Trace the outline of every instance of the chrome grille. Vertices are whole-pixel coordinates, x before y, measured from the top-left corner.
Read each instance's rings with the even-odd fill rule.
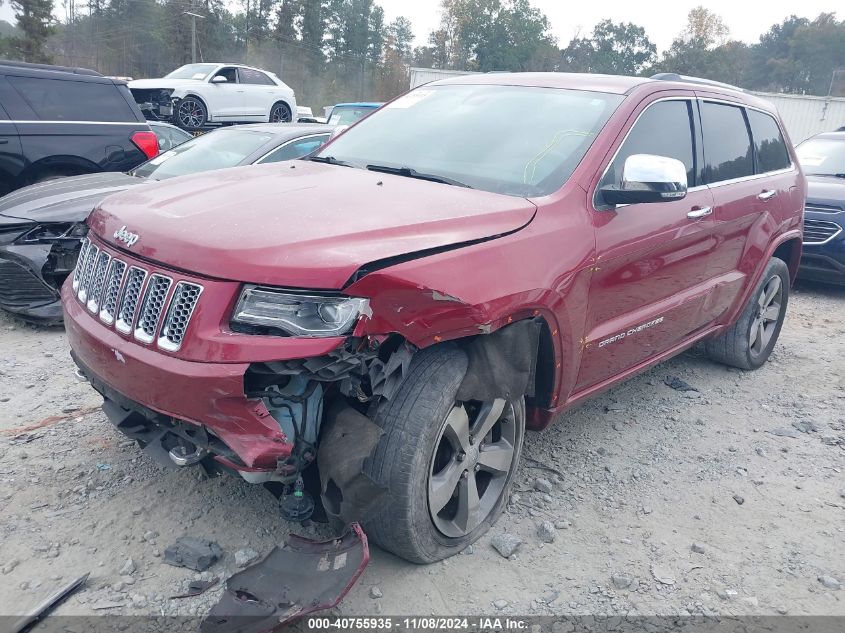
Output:
[[[804,228],[803,243],[809,245],[818,245],[826,243],[842,232],[842,227],[834,222],[805,218],[804,221]]]
[[[110,268],[102,300],[102,305],[99,316],[102,321],[110,325],[114,322],[117,303],[122,280],[127,266],[124,262],[114,259]]]
[[[118,316],[115,326],[118,331],[127,334],[131,332],[134,322],[135,313],[147,273],[145,270],[133,266],[129,269],[119,305]]]
[[[86,238],[82,244],[76,268],[73,274],[73,287],[78,299],[107,326],[111,326],[124,335],[131,335],[137,340],[146,344],[155,343],[159,348],[171,352],[177,351],[181,346],[203,289],[201,285],[184,280],[175,283],[169,276],[155,272],[151,273],[141,266],[131,265],[122,259],[114,258],[105,250],[100,249]]]
[[[87,302],[88,293],[88,289],[99,253],[100,249],[92,244],[87,250],[77,295],[79,300],[84,304]]]
[[[145,343],[153,342],[165,306],[165,302],[172,283],[170,278],[157,274],[152,274],[145,292],[134,334],[135,338]]]
[[[87,237],[82,240],[81,246],[76,265],[74,269],[72,284],[72,288],[75,293],[78,290],[87,252],[90,245],[90,241]]]
[[[96,314],[98,310],[104,286],[106,274],[111,257],[105,251],[100,251],[94,266],[91,280],[89,284],[89,297],[87,303],[88,310]]]
[[[184,339],[184,335],[202,290],[201,286],[187,282],[177,282],[158,342],[158,346],[169,351],[175,351],[179,349]]]

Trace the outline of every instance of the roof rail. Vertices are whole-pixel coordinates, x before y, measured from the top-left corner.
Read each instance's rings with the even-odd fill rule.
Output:
[[[677,73],[656,73],[649,78],[655,80],[672,81],[701,84],[744,92],[746,92],[743,89],[737,86],[704,78],[681,75]]]
[[[0,59],[0,66],[14,67],[38,70],[73,73],[73,74],[93,76],[103,76],[94,70],[83,68],[69,67],[46,64],[13,61]]]

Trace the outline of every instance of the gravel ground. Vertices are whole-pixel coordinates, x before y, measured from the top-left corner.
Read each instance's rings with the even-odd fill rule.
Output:
[[[696,349],[624,384],[568,414],[547,431],[527,437],[523,463],[508,510],[488,534],[465,553],[431,566],[415,566],[373,548],[371,565],[335,613],[346,614],[609,614],[746,614],[845,615],[845,531],[845,289],[803,284],[795,291],[781,339],[768,365],[750,374],[709,363]],[[226,555],[204,575],[225,578],[236,570],[235,553],[248,548],[266,554],[291,528],[278,518],[275,499],[262,488],[228,477],[204,479],[197,470],[162,471],[112,428],[98,408],[101,398],[85,384],[75,382],[63,330],[32,327],[5,315],[0,318],[0,614],[20,614],[78,574],[92,572],[86,587],[57,609],[62,614],[204,614],[217,601],[222,585],[197,598],[174,600],[196,573],[162,563],[163,550],[184,533],[218,541]],[[507,560],[492,545],[506,535],[522,542]],[[699,391],[679,392],[664,384],[668,377],[680,377]],[[318,527],[298,531],[320,537]]]

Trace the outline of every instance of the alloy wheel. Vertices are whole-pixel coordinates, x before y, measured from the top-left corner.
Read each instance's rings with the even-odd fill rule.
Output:
[[[438,530],[447,537],[460,538],[472,532],[493,512],[515,465],[516,422],[513,404],[503,398],[485,402],[457,402],[448,415],[437,442],[431,461],[428,480],[428,503],[431,519]]]
[[[751,323],[749,338],[750,351],[758,356],[768,345],[776,331],[783,304],[783,290],[780,276],[774,275],[765,284],[759,296],[755,315]]]
[[[271,112],[270,118],[270,122],[275,123],[286,122],[290,122],[292,117],[290,110],[286,105],[282,104],[277,104]]]
[[[201,104],[191,98],[190,100],[183,100],[178,107],[178,118],[181,125],[187,129],[197,129],[203,124],[204,114]]]

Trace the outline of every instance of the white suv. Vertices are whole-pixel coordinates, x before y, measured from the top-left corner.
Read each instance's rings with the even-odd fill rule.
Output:
[[[163,78],[129,81],[129,87],[136,101],[147,118],[155,120],[171,120],[185,130],[198,130],[213,122],[290,122],[296,119],[296,104],[293,90],[272,73],[259,69],[237,64],[207,63],[196,63],[180,67]]]

